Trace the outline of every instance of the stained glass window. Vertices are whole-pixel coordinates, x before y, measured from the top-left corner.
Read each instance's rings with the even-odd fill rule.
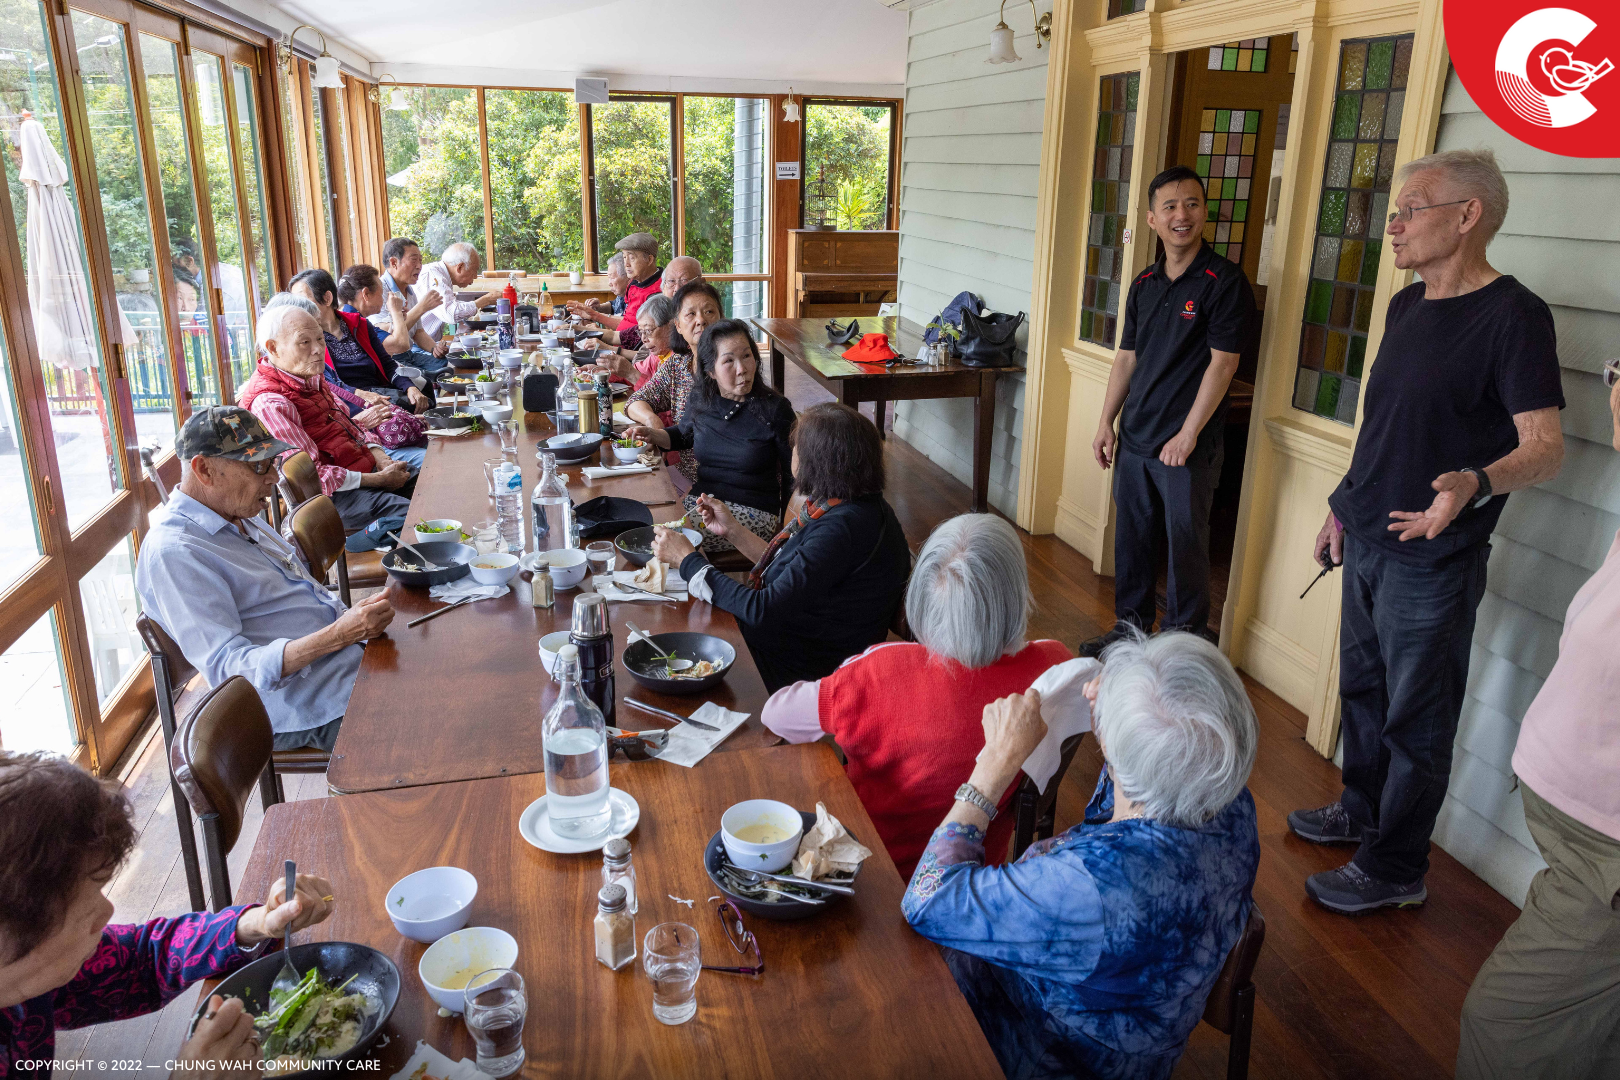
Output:
[[[1208,69],[1213,70],[1264,73],[1267,69],[1267,60],[1270,40],[1267,36],[1230,42],[1209,48]]]
[[[1145,9],[1146,0],[1108,0],[1108,18],[1112,19],[1124,15],[1128,15]]]
[[[1196,170],[1205,183],[1208,215],[1203,237],[1214,246],[1216,253],[1240,263],[1251,202],[1251,186],[1254,176],[1255,147],[1261,114],[1259,110],[1204,108],[1202,112]]]
[[[1293,404],[1296,408],[1347,424],[1355,422],[1383,237],[1413,41],[1411,35],[1343,42],[1304,317]]]
[[[1126,217],[1131,176],[1139,83],[1137,72],[1101,77],[1099,95],[1099,115],[1094,164],[1079,338],[1110,346],[1114,345],[1122,287]]]

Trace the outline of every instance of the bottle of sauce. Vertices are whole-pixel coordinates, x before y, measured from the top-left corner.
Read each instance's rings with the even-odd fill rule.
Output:
[[[548,283],[542,282],[539,303],[539,307],[541,315],[548,319],[552,318],[554,314],[554,308],[549,292]]]

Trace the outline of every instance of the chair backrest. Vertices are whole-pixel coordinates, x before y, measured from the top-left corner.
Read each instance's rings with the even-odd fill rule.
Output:
[[[317,495],[298,506],[291,514],[289,528],[293,541],[313,574],[319,580],[325,580],[330,569],[344,555],[346,534],[342,520],[329,496]]]
[[[1061,783],[1084,737],[1084,732],[1068,737],[1060,747],[1060,759],[1058,767],[1047,784],[1045,791],[1039,791],[1028,775],[1022,775],[1013,802],[1016,819],[1012,857],[1016,860],[1035,839],[1043,839],[1050,835],[1050,824],[1055,816],[1055,806]]]
[[[266,711],[254,686],[241,676],[233,676],[208,692],[180,727],[170,753],[172,771],[194,812],[201,816],[216,815],[223,852],[229,853],[240,835],[246,805],[272,757],[273,734]]]
[[[136,629],[146,645],[155,665],[163,665],[165,669],[162,674],[167,678],[169,694],[174,695],[189,682],[196,671],[164,628],[148,615],[142,612],[136,619]]]
[[[1265,921],[1257,905],[1251,901],[1247,921],[1237,942],[1227,957],[1206,1002],[1202,1020],[1224,1033],[1231,1034],[1233,1030],[1238,993],[1251,984],[1254,969],[1265,938]]]
[[[282,458],[279,483],[289,510],[295,509],[310,499],[323,493],[316,465],[305,451],[299,451]]]

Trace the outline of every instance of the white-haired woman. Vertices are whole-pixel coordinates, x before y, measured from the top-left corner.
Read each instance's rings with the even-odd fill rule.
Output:
[[[1136,633],[1106,650],[1101,675],[1088,685],[1096,737],[1107,764],[1081,825],[1031,846],[1016,864],[985,867],[983,846],[995,794],[1010,784],[1046,732],[1037,694],[1004,697],[984,709],[985,749],[917,865],[901,907],[916,931],[945,946],[946,960],[1009,1079],[1076,1076],[1164,1080],[1171,1075],[1227,955],[1244,927],[1260,855],[1253,799],[1245,789],[1256,751],[1258,725],[1240,679],[1218,649],[1197,635],[1170,632],[1147,640]]]
[[[769,698],[762,715],[767,728],[791,742],[808,742],[830,735],[848,757],[847,773],[901,874],[908,877],[984,742],[981,718],[985,706],[996,699],[1025,692],[1042,672],[1072,657],[1058,640],[1025,641],[1031,602],[1023,548],[1011,524],[991,514],[967,514],[943,522],[923,545],[906,592],[905,611],[916,642],[878,643],[822,679],[790,684]],[[1009,813],[994,823],[985,846],[989,863],[1000,863],[1005,856],[1014,821]],[[990,795],[1005,807],[1017,785],[1011,781]]]

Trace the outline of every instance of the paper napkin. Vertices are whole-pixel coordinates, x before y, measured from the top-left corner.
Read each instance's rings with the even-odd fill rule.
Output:
[[[1091,710],[1082,690],[1101,671],[1101,662],[1093,658],[1080,658],[1052,666],[1037,679],[1030,688],[1041,695],[1040,711],[1048,732],[1023,764],[1022,770],[1043,791],[1060,764],[1062,743],[1075,734],[1091,730]]]
[[[475,601],[505,596],[509,591],[510,587],[506,585],[482,585],[470,576],[452,582],[434,586],[430,590],[430,598],[449,603],[472,597]]]
[[[600,479],[649,473],[653,471],[652,467],[640,465],[628,465],[617,467],[589,466],[582,469],[583,474],[590,479]]]
[[[659,602],[657,596],[633,589],[619,588],[616,583],[600,591],[606,599],[614,601],[638,601]],[[688,599],[687,583],[671,568],[666,577],[664,596],[679,601],[684,601]],[[618,583],[632,583],[637,570],[621,570],[613,572],[613,582]]]
[[[693,766],[704,758],[748,719],[751,714],[727,710],[712,702],[706,702],[691,714],[696,720],[721,729],[715,733],[683,723],[671,729],[667,745],[658,759],[689,767]]]

